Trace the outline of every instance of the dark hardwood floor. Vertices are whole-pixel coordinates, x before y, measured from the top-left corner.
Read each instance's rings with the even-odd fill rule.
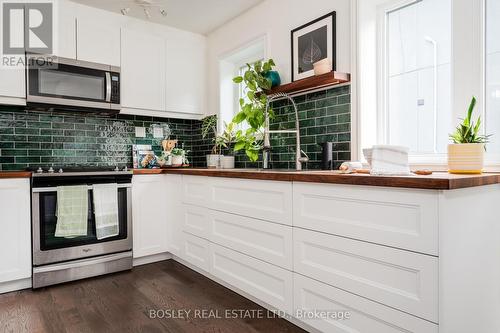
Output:
[[[306,332],[281,318],[267,318],[267,311],[245,298],[176,262],[170,260],[157,263],[136,267],[132,271],[119,273],[45,288],[36,291],[26,290],[0,295],[0,332],[121,332],[224,333],[267,332],[271,333],[286,332]],[[223,317],[228,310],[261,310],[266,318],[233,318],[229,319],[213,318],[216,315]],[[187,318],[163,319],[150,317],[150,310],[192,310]],[[201,310],[211,311],[202,316]],[[212,314],[212,318],[199,318]],[[194,311],[199,311],[196,317]],[[162,316],[164,312],[157,313]]]

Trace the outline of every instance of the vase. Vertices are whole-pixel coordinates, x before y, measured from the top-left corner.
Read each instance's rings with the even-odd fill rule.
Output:
[[[222,170],[223,169],[234,169],[235,167],[235,157],[233,156],[222,156],[221,163]]]
[[[210,155],[206,155],[207,163],[207,168],[220,168],[221,166],[221,156],[223,156],[224,155],[214,154],[208,154]]]
[[[281,81],[279,73],[276,71],[268,71],[265,75],[266,78],[271,80],[272,87],[275,87],[280,85],[281,83]]]
[[[482,173],[484,162],[484,143],[467,143],[465,144],[448,144],[448,167],[449,173],[456,174],[478,174]]]
[[[181,155],[172,155],[172,166],[182,166],[183,164],[184,157]]]

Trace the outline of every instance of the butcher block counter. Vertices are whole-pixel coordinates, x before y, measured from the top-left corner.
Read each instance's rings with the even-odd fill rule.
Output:
[[[442,190],[449,190],[496,184],[500,183],[500,173],[484,173],[480,175],[455,175],[444,172],[436,172],[431,175],[387,176],[376,176],[365,174],[340,174],[334,171],[317,171],[313,170],[309,171],[249,169],[217,169],[195,168],[170,168],[166,169],[135,169],[134,174],[177,174],[218,177],[263,180],[286,181],[353,185],[376,186]]]

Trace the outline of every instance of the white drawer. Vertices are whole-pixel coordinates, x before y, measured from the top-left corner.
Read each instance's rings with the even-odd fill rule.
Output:
[[[190,234],[183,232],[183,241],[182,258],[193,265],[204,270],[208,272],[209,270],[209,261],[210,257],[209,253],[210,249],[209,241]]]
[[[438,255],[438,193],[433,191],[382,188],[359,186],[348,186],[329,184],[317,184],[293,183],[294,219],[294,226],[299,226],[304,228],[367,241],[428,254]]]
[[[434,322],[438,323],[438,259],[432,256],[420,254],[350,239],[296,228],[294,228],[294,271],[342,289]]]
[[[206,207],[210,206],[209,205],[210,181],[209,177],[200,176],[196,176],[182,175],[182,200],[184,203]]]
[[[209,211],[211,223],[211,229],[209,233],[209,237],[211,241],[218,244],[243,253],[289,270],[292,270],[292,265],[293,261],[292,254],[292,227],[236,215],[217,211]]]
[[[206,208],[187,204],[183,204],[183,208],[182,229],[183,231],[202,238],[209,239],[209,234],[211,227],[211,220],[209,216],[209,210]]]
[[[342,290],[322,283],[298,274],[294,274],[294,295],[295,313],[297,317],[311,326],[323,332],[334,333],[351,333],[355,332],[364,333],[438,333],[438,325],[402,312],[393,309]],[[344,320],[326,319],[305,319],[304,316],[299,316],[301,312],[311,313],[314,311],[346,311],[349,315],[349,319]]]
[[[291,314],[293,309],[293,302],[292,272],[283,269],[256,259],[220,246],[212,243],[211,246],[211,274],[217,277],[238,289],[249,294],[277,309]]]
[[[224,178],[212,178],[212,183],[210,195],[211,208],[222,211],[284,224],[288,225],[292,225],[292,186],[291,182],[268,181]]]

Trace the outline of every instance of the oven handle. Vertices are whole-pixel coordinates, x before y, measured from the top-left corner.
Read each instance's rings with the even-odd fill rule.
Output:
[[[105,101],[108,102],[112,101],[111,100],[111,89],[112,91],[111,82],[111,77],[110,72],[105,72],[106,84],[106,97]]]
[[[56,187],[44,187],[40,188],[33,188],[32,191],[33,193],[50,192],[54,192],[56,191]],[[127,184],[119,184],[118,183],[117,188],[131,188],[132,186],[133,185],[129,183]],[[93,188],[92,186],[88,186],[88,190],[92,190]]]

